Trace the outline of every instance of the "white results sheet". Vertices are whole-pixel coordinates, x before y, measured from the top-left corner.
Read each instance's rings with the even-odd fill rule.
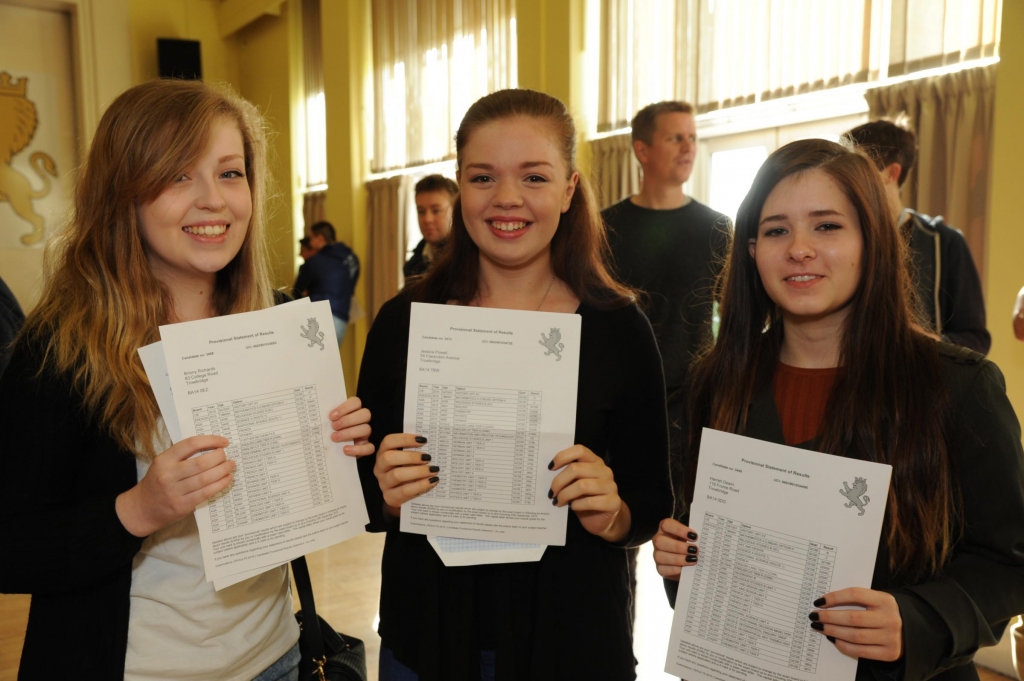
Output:
[[[173,397],[181,438],[204,434],[221,435],[231,441],[226,455],[237,463],[232,486],[195,510],[207,579],[219,589],[266,569],[363,533],[367,517],[354,459],[343,454],[343,444],[331,441],[330,411],[347,398],[329,303],[321,300],[317,303],[280,305],[270,309],[160,327],[167,378]]]
[[[891,466],[823,454],[706,429],[703,431],[690,525],[699,535],[700,554],[697,566],[682,569],[665,671],[689,681],[854,681],[858,660],[846,656],[810,626],[809,613],[814,610],[813,601],[828,592],[847,587],[870,587],[890,480]]]
[[[574,443],[581,329],[580,315],[416,303],[412,304],[404,418],[404,431],[429,438],[422,448],[440,468],[438,485],[430,492],[402,506],[400,528],[405,532],[437,536],[442,555],[466,548],[487,553],[486,544],[452,543],[448,539],[496,541],[495,550],[508,550],[509,562],[528,549],[515,544],[565,545],[567,509],[554,507],[546,494],[556,473],[547,469],[553,456]]]

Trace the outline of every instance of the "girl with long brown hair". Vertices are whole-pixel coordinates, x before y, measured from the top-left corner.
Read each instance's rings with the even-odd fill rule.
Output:
[[[996,644],[1008,620],[1024,609],[1024,467],[1019,426],[997,366],[972,351],[940,342],[923,333],[913,317],[905,246],[886,207],[885,191],[869,158],[825,140],[804,140],[781,147],[765,161],[739,211],[729,258],[720,283],[721,328],[717,341],[695,362],[690,400],[688,458],[680,463],[685,499],[691,501],[702,428],[706,427],[836,455],[889,464],[894,468],[872,588],[846,588],[817,596],[808,605],[808,624],[848,656],[860,658],[857,680],[882,678],[963,680],[979,678],[970,661],[978,647]],[[684,518],[664,520],[654,541],[659,571],[674,587],[682,568],[699,562],[699,539]]]
[[[381,681],[457,681],[502,678],[543,680],[587,678],[615,681],[635,678],[626,548],[648,541],[673,502],[668,473],[665,395],[660,358],[650,326],[628,292],[613,280],[603,265],[606,236],[590,190],[575,165],[576,127],[562,102],[548,95],[527,90],[504,90],[485,96],[470,107],[456,135],[459,197],[454,208],[450,242],[426,277],[384,305],[370,330],[357,393],[373,413],[379,455],[359,461],[373,531],[386,531],[380,613]],[[559,472],[549,493],[556,506],[571,505],[565,546],[549,546],[538,562],[446,568],[423,536],[398,532],[400,506],[433,488],[448,472],[412,450],[426,439],[402,431],[411,302],[418,302],[580,314],[582,321],[575,445],[554,455],[549,467]]]
[[[0,592],[33,594],[19,679],[50,678],[55,666],[92,679],[296,679],[298,629],[292,614],[287,568],[278,568],[217,592],[205,578],[193,509],[230,485],[235,464],[225,456],[226,439],[215,435],[187,438],[172,446],[136,350],[159,339],[158,325],[265,308],[274,304],[264,246],[264,207],[267,189],[266,138],[262,120],[251,103],[198,82],[161,80],[139,85],[120,95],[102,116],[84,167],[80,168],[71,220],[49,247],[47,280],[40,304],[28,316],[0,384],[0,409],[5,415],[4,449],[0,462],[0,541],[7,557],[0,564]],[[356,439],[346,454],[370,454],[368,414],[353,397],[332,412],[334,440]]]

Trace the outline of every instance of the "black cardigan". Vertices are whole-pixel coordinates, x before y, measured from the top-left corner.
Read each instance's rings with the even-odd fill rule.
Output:
[[[952,403],[956,440],[953,448],[963,499],[963,534],[939,577],[911,586],[893,586],[894,579],[888,568],[889,553],[884,537],[880,542],[871,588],[890,592],[896,599],[903,621],[904,655],[900,663],[890,664],[862,660],[858,667],[856,681],[936,679],[942,681],[976,681],[979,677],[971,661],[978,648],[997,644],[1009,620],[1024,611],[1024,460],[1019,422],[1006,395],[1005,382],[996,364],[967,349],[940,343],[942,371]],[[770,389],[753,403],[743,435],[784,445],[782,427]],[[665,580],[670,600],[674,605],[678,582]],[[814,451],[815,441],[797,446]]]
[[[635,679],[626,546],[638,545],[651,539],[661,519],[671,514],[673,501],[668,470],[665,392],[660,358],[649,322],[635,306],[603,312],[581,304],[582,333],[575,440],[601,456],[613,470],[619,493],[632,512],[630,536],[615,546],[585,531],[573,512],[569,512],[565,547],[548,547],[540,562],[452,568],[445,568],[423,536],[399,532],[395,521],[384,518],[382,494],[372,472],[374,456],[359,460],[371,531],[388,531],[383,560],[379,633],[399,661],[419,672],[421,681],[479,679],[478,603],[485,602],[492,608],[498,680]],[[402,432],[410,307],[408,296],[402,294],[383,306],[369,334],[357,392],[373,416],[373,442],[377,445],[386,434]]]
[[[72,388],[70,377],[51,374],[35,375],[41,365],[41,345],[24,339],[16,344],[7,370],[0,379],[0,411],[4,416],[3,452],[0,456],[0,543],[5,557],[0,561],[0,592],[33,594],[18,679],[52,679],[56,667],[99,679],[123,678],[127,643],[132,562],[143,541],[125,530],[115,512],[115,498],[138,483],[135,455],[119,447],[93,420],[86,417],[80,395]]]

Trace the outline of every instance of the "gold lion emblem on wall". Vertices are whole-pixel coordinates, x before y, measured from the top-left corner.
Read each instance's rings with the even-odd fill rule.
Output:
[[[14,84],[10,73],[0,71],[0,163],[0,202],[6,201],[10,203],[16,214],[32,225],[32,232],[21,236],[21,241],[28,246],[42,240],[45,224],[44,218],[34,211],[32,201],[46,197],[51,192],[51,182],[47,174],[57,178],[56,164],[51,156],[43,152],[35,152],[28,158],[31,167],[44,183],[43,189],[37,191],[33,189],[30,180],[12,167],[12,159],[29,145],[39,124],[35,104],[26,98],[28,78],[24,76]]]

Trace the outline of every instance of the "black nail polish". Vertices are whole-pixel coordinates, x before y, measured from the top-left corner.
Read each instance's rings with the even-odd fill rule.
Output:
[[[439,466],[434,465],[429,467],[429,472],[436,473],[440,470]]]
[[[819,621],[819,614],[816,612],[810,612],[808,616],[811,621],[815,622]]]
[[[698,550],[697,547],[693,546],[689,546],[688,548],[687,546],[687,553],[691,554],[692,555],[696,555]]]
[[[552,499],[552,504],[556,506],[557,506],[558,502],[557,496]]]
[[[832,636],[826,636],[827,640],[834,644],[836,643],[836,638]]]
[[[547,466],[549,470],[553,470],[554,466],[554,461],[552,460],[553,461],[549,462],[548,466]]]
[[[813,605],[817,607],[821,607],[825,606],[826,602],[825,598],[821,597],[813,601]]]
[[[810,626],[811,626],[811,628],[817,631],[823,631],[824,627],[824,624],[820,622],[812,622]]]
[[[434,476],[429,479],[429,481],[431,484],[436,483],[439,481],[439,477],[438,476]]]
[[[696,540],[699,538],[698,537],[697,533],[691,531],[687,533],[687,537],[691,540]]]
[[[552,489],[549,489],[548,494],[548,498],[551,499],[554,497],[554,494]]]
[[[698,561],[698,557],[693,555],[687,555],[686,558],[686,562],[690,563],[694,563]]]
[[[431,460],[431,455],[424,452],[421,456],[421,460],[425,462],[427,462]]]
[[[416,436],[414,440],[418,443],[423,444],[427,443],[427,438],[422,436]]]

